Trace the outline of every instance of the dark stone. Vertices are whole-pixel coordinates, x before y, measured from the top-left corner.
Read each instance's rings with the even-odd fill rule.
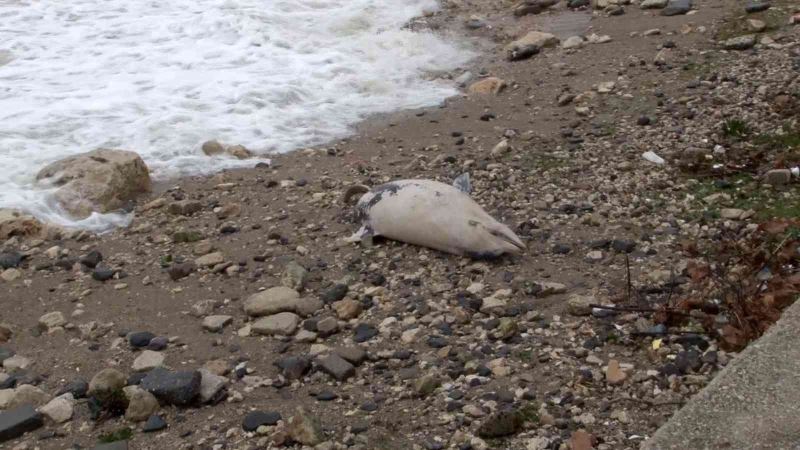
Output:
[[[247,414],[243,420],[242,425],[243,431],[252,432],[257,430],[259,426],[265,425],[268,426],[275,426],[282,418],[280,413],[272,411],[254,411]]]
[[[647,116],[640,116],[637,120],[637,125],[642,126],[646,126],[651,124],[651,118]]]
[[[174,264],[168,269],[168,274],[172,281],[176,281],[186,277],[196,270],[196,265],[192,262],[186,262],[182,263]]]
[[[364,402],[364,403],[360,405],[360,409],[367,412],[373,412],[377,410],[378,406],[376,402],[369,400],[368,400]]]
[[[304,356],[290,356],[279,359],[275,363],[275,365],[282,370],[282,374],[289,380],[294,380],[302,378],[311,368],[311,363],[310,359]]]
[[[59,391],[57,392],[56,396],[59,396],[68,393],[72,394],[75,399],[85,398],[89,387],[88,382],[82,379],[76,379],[71,382],[65,386]]]
[[[339,381],[343,381],[349,378],[355,374],[355,368],[353,365],[336,354],[332,354],[328,356],[318,359],[317,364],[321,369]]]
[[[688,348],[693,346],[698,348],[704,351],[709,347],[709,343],[702,336],[695,334],[686,334],[678,337],[674,339],[674,342],[681,344],[684,348]]]
[[[513,411],[502,411],[492,415],[481,424],[477,433],[480,438],[496,438],[508,436],[515,434],[521,430],[524,420],[519,414]]]
[[[335,284],[320,295],[320,298],[325,304],[329,304],[341,300],[345,297],[348,292],[348,286],[344,284]]]
[[[87,254],[87,255],[80,259],[80,263],[85,266],[93,269],[103,260],[103,256],[99,251],[93,250]]]
[[[386,282],[386,280],[385,276],[379,273],[373,273],[373,274],[368,275],[367,280],[371,285],[376,286],[383,286]]]
[[[171,372],[162,368],[156,368],[148,373],[139,386],[150,392],[163,403],[181,406],[189,405],[195,400],[199,393],[201,381],[201,374],[197,371],[183,371]]]
[[[715,351],[709,351],[704,354],[701,358],[702,361],[707,364],[716,364],[718,360],[718,353]]]
[[[698,371],[702,367],[702,363],[699,352],[692,350],[682,351],[678,353],[674,362],[675,365],[681,373],[685,374],[691,372]]]
[[[599,239],[601,240],[596,240],[589,242],[588,247],[591,249],[607,249],[611,246],[611,241],[607,239]]]
[[[151,339],[147,346],[148,350],[159,351],[165,349],[168,345],[169,341],[167,337],[162,336],[158,336]]]
[[[336,349],[335,353],[347,361],[356,366],[360,365],[366,359],[367,355],[366,351],[362,347],[341,347]]]
[[[362,323],[357,325],[354,329],[354,336],[353,338],[356,343],[360,343],[365,342],[373,338],[378,334],[378,330],[374,326],[367,324]]]
[[[554,254],[558,254],[565,255],[570,253],[572,249],[571,248],[568,244],[567,244],[558,243],[553,246],[553,250],[552,250]]]
[[[424,445],[426,450],[440,450],[444,449],[444,444],[441,443],[437,441],[430,439],[432,440],[427,440]]]
[[[166,428],[168,424],[161,416],[157,415],[151,415],[147,420],[143,427],[143,432],[153,432],[162,430]]]
[[[673,363],[668,363],[666,364],[660,368],[660,373],[665,376],[677,375],[681,375],[681,372],[679,368]]]
[[[745,11],[750,14],[764,11],[770,8],[772,4],[765,2],[753,2],[745,5]]]
[[[37,429],[44,425],[43,418],[31,405],[23,405],[16,408],[0,413],[0,442],[4,442],[21,436],[26,433]]]
[[[661,12],[661,16],[669,16],[682,15],[687,13],[691,10],[692,4],[692,0],[669,0],[667,5]]]
[[[149,374],[147,373],[143,373],[139,372],[141,373],[132,373],[128,378],[126,384],[129,386],[135,386],[140,385],[142,380]]]
[[[153,333],[146,331],[142,331],[140,332],[134,332],[128,335],[128,341],[131,346],[135,348],[142,348],[147,347],[155,336]]]
[[[620,6],[613,6],[609,8],[606,11],[609,16],[616,16],[623,15],[625,12],[624,8]]]
[[[14,268],[18,267],[23,259],[21,254],[16,252],[5,252],[0,254],[0,268],[5,269]]]
[[[325,390],[327,391],[323,391],[316,395],[316,399],[323,402],[335,400],[336,399],[340,396],[330,391]]]
[[[7,359],[15,355],[15,351],[6,347],[0,347],[0,364],[6,359]]]
[[[636,242],[631,240],[613,240],[611,244],[612,249],[617,252],[622,253],[630,253],[634,250],[636,246]]]
[[[104,282],[114,277],[115,271],[112,269],[105,267],[96,267],[92,272],[92,278],[97,281]]]
[[[433,348],[442,348],[448,345],[448,343],[446,339],[442,337],[438,336],[432,335],[428,337],[427,342],[428,345]]]
[[[590,0],[569,0],[567,4],[568,8],[578,8],[582,7],[589,6],[590,2]]]
[[[479,311],[483,303],[483,299],[479,298],[468,292],[465,291],[457,293],[457,302],[460,307],[473,311]]]

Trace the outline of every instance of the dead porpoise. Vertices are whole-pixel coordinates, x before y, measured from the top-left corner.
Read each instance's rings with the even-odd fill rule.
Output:
[[[364,193],[356,204],[357,217],[361,220],[363,226],[347,241],[356,242],[378,236],[436,249],[448,253],[476,258],[493,258],[505,253],[521,253],[526,246],[513,231],[493,218],[469,196],[471,188],[468,173],[456,178],[452,186],[437,181],[412,179],[393,181],[370,189],[365,186],[353,186],[345,193],[345,204],[353,195]]]

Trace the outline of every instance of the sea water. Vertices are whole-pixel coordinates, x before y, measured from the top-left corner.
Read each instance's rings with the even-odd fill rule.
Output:
[[[354,124],[371,114],[435,105],[456,92],[451,83],[426,78],[431,71],[451,70],[467,62],[473,55],[455,42],[429,32],[412,32],[405,25],[412,19],[438,7],[434,0],[0,0],[0,208],[19,208],[47,221],[98,230],[127,223],[128,215],[98,214],[81,221],[72,220],[48,199],[50,191],[35,184],[35,175],[44,165],[64,157],[102,147],[134,150],[142,156],[156,179],[207,173],[241,165],[253,166],[254,162],[202,155],[201,143],[212,138],[228,144],[241,144],[263,156],[319,144],[350,133]]]

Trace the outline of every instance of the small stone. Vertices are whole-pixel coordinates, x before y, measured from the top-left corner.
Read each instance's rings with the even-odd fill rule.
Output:
[[[571,296],[567,301],[567,312],[574,316],[587,316],[592,314],[592,307],[588,305],[598,302],[592,295],[580,295],[576,294]]]
[[[622,384],[627,378],[627,374],[621,369],[618,361],[614,359],[610,359],[608,364],[606,372],[606,379],[609,384],[614,385]]]
[[[300,318],[296,314],[289,312],[280,313],[260,318],[250,326],[253,333],[265,335],[290,335],[295,332],[300,322]]]
[[[640,5],[640,9],[662,9],[666,7],[668,3],[668,0],[644,0]]]
[[[355,367],[338,355],[332,354],[317,360],[317,365],[325,372],[332,376],[338,381],[343,381],[349,378],[355,374]]]
[[[232,322],[232,316],[226,315],[211,315],[213,316],[208,316],[203,319],[202,326],[206,331],[215,332],[220,332],[226,326]]]
[[[302,290],[304,288],[308,278],[308,271],[302,266],[295,261],[291,261],[287,265],[281,278],[281,284],[291,289],[298,291]]]
[[[22,272],[15,268],[10,268],[0,272],[0,279],[1,279],[7,282],[12,282],[22,277]]]
[[[755,19],[749,19],[748,21],[748,25],[751,30],[755,32],[763,32],[766,28],[766,23],[763,21]]]
[[[497,95],[503,91],[507,86],[505,81],[499,78],[493,77],[487,77],[470,85],[467,91],[471,94],[486,95]]]
[[[348,292],[348,286],[345,284],[336,284],[329,288],[321,294],[320,299],[326,304],[330,304],[340,300],[344,298]]]
[[[192,262],[183,262],[185,263],[173,264],[168,270],[168,275],[172,281],[177,281],[184,278],[188,276],[196,270],[196,265]]]
[[[135,359],[132,365],[132,369],[136,372],[146,372],[158,367],[163,366],[165,358],[164,354],[149,350],[145,350]]]
[[[433,374],[429,374],[420,378],[415,382],[414,387],[414,391],[418,396],[422,397],[426,397],[431,394],[441,385],[441,381],[437,375]]]
[[[224,398],[226,394],[228,382],[227,378],[214,374],[205,369],[201,368],[199,371],[201,375],[200,393],[199,396],[200,403],[207,404],[216,404]]]
[[[25,370],[31,366],[33,362],[28,358],[24,357],[20,355],[13,355],[3,360],[3,367],[7,373],[13,373],[21,370]]]
[[[37,387],[29,384],[24,384],[19,386],[14,390],[14,394],[8,405],[9,408],[13,408],[27,404],[37,407],[41,406],[47,403],[52,398],[48,394]]]
[[[296,290],[283,286],[277,286],[252,295],[245,301],[244,306],[245,313],[252,317],[257,317],[270,315],[285,312],[295,312],[300,299],[300,295]]]
[[[160,416],[154,414],[149,417],[145,423],[142,430],[146,433],[159,431],[165,429],[168,425],[166,421]]]
[[[325,337],[335,334],[338,330],[338,321],[333,317],[329,316],[319,320],[316,324],[316,330],[320,336]]]
[[[774,169],[767,172],[764,176],[764,182],[771,185],[776,186],[780,186],[785,185],[790,183],[792,175],[790,169]]]
[[[335,353],[340,356],[347,361],[354,365],[358,366],[366,360],[367,356],[367,352],[363,348],[355,346],[349,347],[340,347],[335,349]]]
[[[584,430],[580,429],[573,432],[570,438],[569,442],[571,450],[592,450],[594,447],[593,440],[594,442],[593,436]]]
[[[199,267],[212,267],[221,264],[225,261],[224,255],[220,252],[213,252],[208,254],[207,254],[200,257],[195,260],[195,265]]]
[[[204,154],[208,156],[211,156],[223,154],[226,151],[222,144],[215,140],[211,140],[203,143],[201,148]]]
[[[193,402],[198,396],[200,391],[201,375],[198,371],[185,371],[171,372],[162,368],[156,368],[149,373],[141,382],[140,386],[154,395],[161,401],[167,404],[171,404],[181,406],[186,406]]]
[[[64,423],[72,418],[74,411],[74,399],[71,394],[65,394],[55,398],[40,408],[39,412],[56,424]]]
[[[363,307],[361,303],[354,300],[347,299],[336,302],[332,305],[338,317],[343,320],[348,320],[353,319],[357,317],[362,313]]]
[[[502,411],[492,415],[481,424],[477,432],[478,436],[482,438],[498,438],[513,435],[520,431],[525,420],[515,411]]]
[[[756,35],[750,34],[731,38],[723,42],[723,47],[728,50],[735,50],[740,51],[749,49],[756,45],[757,39]]]
[[[152,339],[147,346],[147,349],[155,351],[160,351],[168,347],[169,341],[170,340],[166,337],[161,336],[157,336]]]
[[[128,386],[123,389],[128,400],[128,405],[125,412],[125,418],[130,421],[137,422],[148,420],[149,417],[157,412],[160,406],[158,401],[153,394],[137,386]]]
[[[301,407],[298,407],[294,416],[289,420],[288,427],[289,434],[293,440],[303,445],[312,446],[318,445],[326,439],[321,425],[316,417],[312,416]]]
[[[302,356],[290,356],[278,360],[274,363],[282,370],[282,374],[289,380],[301,379],[311,368],[311,362],[309,358]]]
[[[578,48],[584,46],[584,39],[579,36],[571,36],[562,42],[562,48],[567,49]]]
[[[749,14],[765,11],[771,7],[771,4],[767,2],[760,2],[759,1],[748,3],[745,7],[745,11]]]
[[[139,332],[132,333],[128,335],[128,341],[131,347],[138,348],[143,348],[148,346],[150,342],[155,336],[153,333],[145,331]]]
[[[5,270],[5,269],[16,268],[21,264],[23,258],[21,254],[16,252],[0,252],[0,269]]]
[[[692,4],[692,0],[669,0],[666,7],[662,10],[661,15],[664,16],[671,16],[687,14],[691,10]]]
[[[361,324],[357,325],[354,329],[354,341],[358,343],[366,342],[374,337],[378,335],[378,330],[374,326],[367,324]]]
[[[275,426],[282,418],[280,413],[272,411],[252,411],[247,414],[243,420],[242,425],[242,430],[249,432],[254,432],[261,426]]]
[[[126,385],[127,380],[124,374],[113,368],[108,368],[97,373],[90,381],[87,394],[90,396],[101,397],[122,389]]]

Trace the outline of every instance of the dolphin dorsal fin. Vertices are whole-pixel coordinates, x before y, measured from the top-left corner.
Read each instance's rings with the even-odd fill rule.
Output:
[[[469,174],[467,171],[456,178],[453,182],[453,186],[466,194],[470,194],[472,190],[472,187]]]

